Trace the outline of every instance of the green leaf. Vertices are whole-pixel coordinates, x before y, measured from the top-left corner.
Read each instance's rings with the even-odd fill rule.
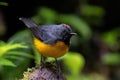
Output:
[[[23,58],[19,56],[10,55],[12,56],[8,55],[5,55],[4,58],[9,59],[21,60],[23,60]]]
[[[91,16],[92,15],[100,17],[105,15],[105,11],[102,7],[98,6],[90,5],[83,5],[81,8],[80,14],[84,15],[85,16]]]
[[[102,62],[107,65],[115,65],[120,64],[120,54],[116,53],[109,53],[105,54],[102,58]]]
[[[0,5],[7,6],[8,6],[8,3],[4,2],[0,2]]]
[[[24,48],[30,48],[24,43],[8,43],[7,47],[9,47],[11,49]]]
[[[90,25],[91,25],[95,27],[99,27],[103,25],[104,23],[104,18],[105,12],[104,8],[103,8],[100,6],[93,5],[85,4],[81,6],[80,7],[80,11],[79,9],[80,13],[80,17],[81,15],[85,21]]]
[[[9,52],[11,50],[22,48],[28,48],[28,46],[24,44],[20,43],[7,43],[6,45],[0,46],[0,51],[1,49],[0,53],[0,57],[1,57],[5,54]]]
[[[45,24],[50,24],[55,22],[57,15],[57,13],[53,10],[49,8],[43,7],[39,8],[38,7],[37,14],[31,19],[35,20],[36,23],[41,24],[40,21],[44,23]],[[49,14],[48,15],[48,13],[49,13]]]
[[[6,54],[8,55],[11,55],[22,56],[30,58],[34,58],[34,56],[30,54],[25,52],[15,51],[10,51]]]
[[[3,66],[7,66],[16,67],[16,66],[12,61],[2,58],[0,58],[0,65]]]
[[[78,75],[79,73],[82,69],[84,67],[85,61],[84,57],[78,53],[74,52],[68,52],[64,57],[64,63],[67,67],[72,73],[74,75]],[[74,62],[74,66],[73,64]]]
[[[9,38],[8,42],[11,43],[19,43],[23,42],[28,45],[32,45],[33,41],[32,40],[32,36],[30,31],[28,30],[22,30],[24,31],[20,31],[13,35],[13,36]],[[25,40],[28,39],[30,40]]]
[[[6,43],[4,41],[0,41],[0,47],[6,45]]]
[[[117,29],[114,29],[110,31],[106,32],[102,34],[102,38],[105,43],[111,47],[115,48],[113,47],[115,46],[117,48],[119,46],[118,41],[117,42],[120,32],[120,28],[115,28]]]

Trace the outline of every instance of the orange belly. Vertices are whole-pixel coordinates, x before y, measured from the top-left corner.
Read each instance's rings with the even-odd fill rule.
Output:
[[[34,44],[37,50],[44,56],[57,58],[63,56],[69,49],[70,48],[66,45],[65,44],[64,42],[59,41],[55,44],[54,45],[46,44],[36,38],[34,38]]]

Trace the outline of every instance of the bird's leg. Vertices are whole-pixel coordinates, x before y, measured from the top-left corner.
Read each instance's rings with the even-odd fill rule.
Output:
[[[45,59],[46,59],[41,53],[41,64],[44,64],[45,63]]]
[[[46,57],[44,57],[41,53],[41,62],[40,60],[41,63],[40,64],[42,69],[45,65],[45,61]]]
[[[60,70],[60,65],[57,59],[55,58],[56,65],[57,67],[56,66],[58,74],[58,80],[60,78],[61,68]]]
[[[43,56],[41,55],[40,65],[41,64],[43,63]]]

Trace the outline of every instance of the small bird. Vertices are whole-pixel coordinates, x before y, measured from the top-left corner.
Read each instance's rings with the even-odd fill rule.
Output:
[[[39,53],[46,57],[52,57],[56,59],[57,58],[62,56],[69,50],[70,40],[72,36],[76,34],[76,33],[73,32],[69,25],[64,24],[60,24],[56,25],[57,24],[49,25],[38,25],[32,20],[28,18],[19,18],[19,20],[21,20],[31,31],[33,35],[33,39],[35,48],[37,49]],[[42,59],[41,60],[42,62]]]

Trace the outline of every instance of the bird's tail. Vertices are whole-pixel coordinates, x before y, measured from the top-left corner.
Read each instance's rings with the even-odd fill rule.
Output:
[[[37,25],[35,22],[28,18],[21,18],[23,17],[19,18],[19,20],[20,20],[29,28],[38,26]]]

